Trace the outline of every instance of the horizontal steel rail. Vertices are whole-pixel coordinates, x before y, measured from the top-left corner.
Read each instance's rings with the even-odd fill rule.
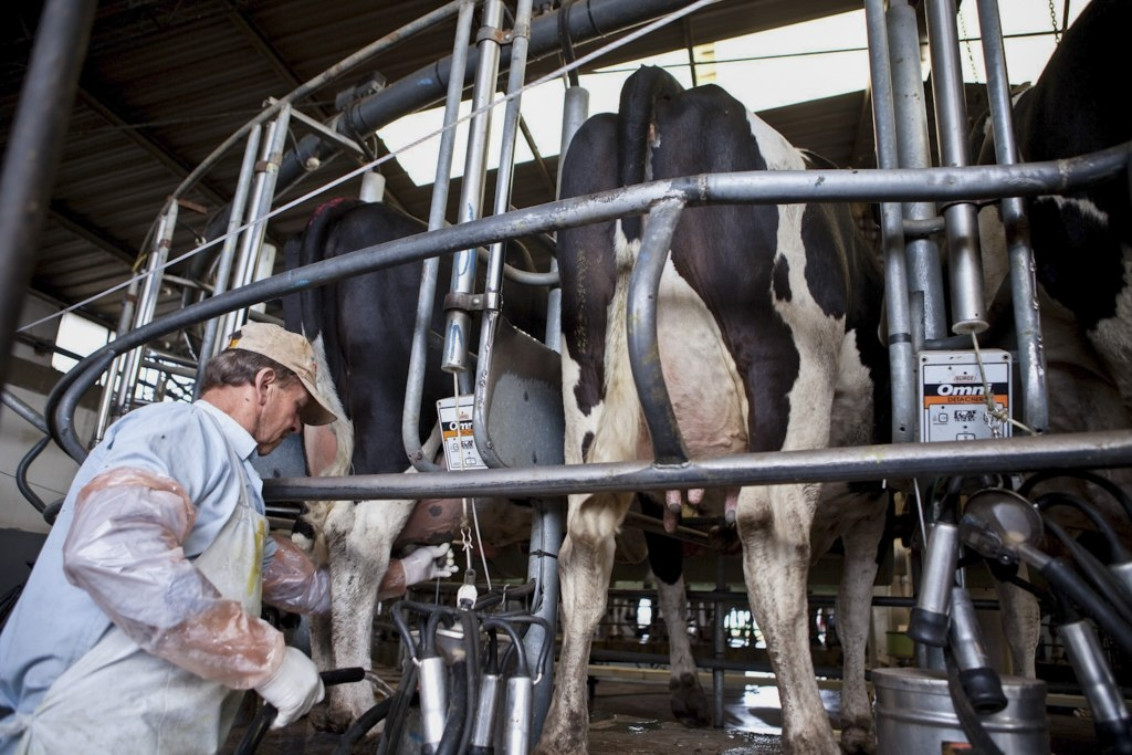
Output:
[[[1004,166],[884,170],[764,171],[697,175],[659,181],[539,205],[360,249],[348,254],[300,267],[199,302],[130,332],[92,353],[58,381],[48,398],[45,414],[54,439],[77,462],[85,458],[86,451],[74,432],[73,417],[80,397],[118,355],[156,338],[230,311],[352,276],[518,236],[579,226],[647,212],[655,203],[667,200],[681,201],[692,207],[710,203],[789,203],[802,202],[951,200],[964,201],[1004,196],[1027,196],[1062,193],[1122,174],[1129,161],[1130,143],[1065,160]]]
[[[925,475],[968,475],[1082,468],[1096,469],[1132,465],[1132,431],[1126,430],[956,442],[891,444],[806,450],[747,453],[697,460],[679,467],[637,461],[463,471],[458,473],[383,474],[312,478],[279,478],[263,481],[265,501],[416,499],[440,494],[446,497],[502,496],[519,498],[561,496],[569,493],[626,492],[809,482],[893,480]]]

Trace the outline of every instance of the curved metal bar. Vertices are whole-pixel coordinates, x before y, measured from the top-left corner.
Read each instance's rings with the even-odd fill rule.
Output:
[[[671,241],[684,206],[679,200],[667,200],[656,205],[647,216],[637,260],[630,278],[627,307],[627,342],[631,369],[644,416],[651,435],[657,465],[680,465],[688,463],[688,456],[663,375],[657,335],[657,304],[660,281],[669,257]]]
[[[739,454],[695,461],[683,466],[661,466],[644,461],[465,471],[460,473],[358,475],[349,477],[279,478],[264,481],[264,500],[413,499],[427,497],[509,496],[514,498],[560,496],[570,493],[629,492],[645,489],[686,489],[815,482],[903,479],[918,475],[942,475],[1017,472],[1047,469],[1104,468],[1132,465],[1132,431],[1110,431],[975,441],[895,444]]]
[[[131,332],[92,353],[61,378],[49,396],[45,412],[54,439],[74,459],[81,461],[87,453],[74,434],[72,418],[81,393],[95,381],[115,356],[135,346],[225,312],[356,275],[502,239],[638,215],[657,202],[671,198],[695,205],[713,202],[734,203],[773,203],[920,199],[934,196],[949,199],[1060,193],[1122,174],[1132,154],[1127,143],[1098,152],[1070,159],[1010,166],[885,170],[765,171],[698,175],[658,181],[540,205],[365,248],[341,256],[297,268],[192,305]]]

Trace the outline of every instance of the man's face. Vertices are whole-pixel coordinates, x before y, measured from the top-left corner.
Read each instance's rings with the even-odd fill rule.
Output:
[[[299,415],[310,398],[304,386],[297,380],[283,388],[277,382],[273,382],[264,388],[266,395],[253,435],[258,444],[257,449],[260,455],[267,455],[277,447],[287,435],[301,431],[302,425]]]

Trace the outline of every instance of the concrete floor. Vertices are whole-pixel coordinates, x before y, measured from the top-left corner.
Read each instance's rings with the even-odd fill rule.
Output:
[[[781,752],[781,712],[775,687],[737,684],[729,678],[725,691],[724,728],[688,729],[673,721],[669,710],[667,684],[652,678],[639,681],[618,678],[601,680],[596,684],[589,730],[590,755],[652,755],[672,752],[729,755],[775,755]],[[338,736],[317,732],[304,720],[280,730],[269,732],[255,752],[264,755],[332,755],[339,741]],[[1056,711],[1049,716],[1052,755],[1067,755],[1098,750],[1091,721],[1068,711]],[[827,710],[834,717],[837,711],[837,692],[823,689]],[[236,728],[223,752],[233,753],[244,731]],[[375,751],[374,741],[356,745],[353,753],[371,753]]]

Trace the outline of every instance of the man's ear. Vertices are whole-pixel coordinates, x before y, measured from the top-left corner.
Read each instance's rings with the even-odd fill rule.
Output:
[[[257,372],[253,381],[256,392],[257,400],[262,406],[266,401],[269,388],[275,384],[277,376],[273,368],[269,367],[264,367]]]

